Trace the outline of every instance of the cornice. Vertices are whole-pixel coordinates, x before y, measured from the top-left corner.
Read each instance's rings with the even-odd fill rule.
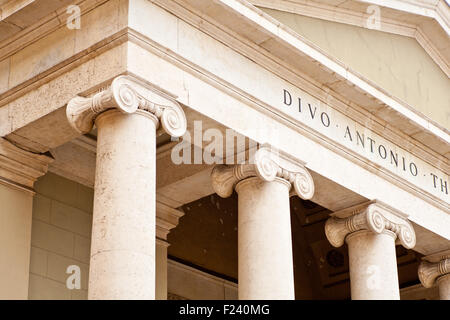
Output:
[[[325,226],[325,233],[328,240],[334,247],[339,247],[343,245],[346,238],[349,234],[362,230],[369,230],[376,234],[380,234],[385,230],[393,232],[397,237],[399,241],[405,248],[410,249],[414,247],[416,242],[416,238],[414,229],[412,225],[408,220],[406,216],[400,213],[394,209],[378,201],[372,201],[334,213],[332,217],[327,220]]]
[[[47,172],[49,165],[54,159],[46,155],[32,153],[21,149],[11,143],[4,138],[0,138],[0,183],[5,184],[23,190],[33,192],[33,185],[36,180]]]
[[[217,25],[206,16],[190,7],[184,7],[179,4],[175,4],[170,1],[151,0],[165,9],[204,32],[226,44],[234,50],[255,62],[285,80],[302,89],[315,98],[343,113],[363,126],[368,128],[393,143],[403,148],[433,166],[439,165],[442,170],[446,172],[450,171],[450,166],[447,158],[428,147],[419,141],[412,138],[384,120],[377,117],[357,104],[347,99],[313,79],[293,68],[264,49],[223,26]],[[187,70],[186,65],[204,75],[208,75],[213,79],[212,84],[220,83],[220,86],[230,87],[230,91],[238,92],[240,96],[245,96],[247,100],[256,100],[255,98],[247,95],[239,89],[219,79],[214,75],[205,70],[199,70],[199,66],[194,66],[188,61],[173,53],[165,53],[163,57],[178,64]],[[130,29],[131,36],[130,40],[147,49],[153,49],[152,51],[160,55],[160,46],[144,36]],[[263,105],[266,110],[272,108],[261,101],[257,101],[257,105]]]
[[[30,4],[34,2],[36,0],[5,0],[1,1],[0,2],[0,21],[1,21]]]
[[[181,210],[175,209],[157,200],[156,203],[156,237],[162,240],[167,240],[167,236],[171,229],[175,228],[178,224],[179,220],[184,214]]]
[[[385,123],[364,110],[356,110],[361,108],[355,104],[344,99],[330,98],[328,90],[313,80],[306,78],[275,57],[248,41],[226,29],[213,25],[208,21],[197,17],[191,12],[187,12],[184,8],[182,12],[176,11],[176,15],[181,16],[183,20],[192,23],[201,30],[212,35],[246,56],[251,57],[254,61],[281,77],[307,91],[313,96],[339,110],[344,111],[353,119],[432,165],[440,165],[443,170],[448,172],[448,160],[423,145],[419,144],[406,135]],[[258,107],[270,113],[271,107],[249,96],[243,92],[215,76],[185,60],[176,54],[171,52],[132,30],[124,29],[110,38],[121,39],[120,44],[127,40],[135,42],[179,66],[191,73],[199,74],[204,79],[217,87],[230,93],[254,107]],[[406,183],[402,183],[400,179],[374,165],[371,169],[371,164],[365,160],[346,151],[342,147],[326,141],[308,128],[300,128],[296,125],[292,124],[290,120],[280,117],[280,121],[301,131],[316,141],[354,161],[358,161],[365,166],[391,181],[400,182],[403,188],[436,205],[436,203],[431,200],[419,190]],[[39,79],[38,83],[43,83],[63,71],[57,70]],[[64,73],[75,66],[78,62],[70,61],[70,64],[64,65]],[[21,95],[31,88],[31,85],[20,90]],[[97,44],[84,51],[90,54]],[[449,205],[440,204],[447,211]],[[165,5],[171,2],[167,1]]]
[[[168,1],[152,0],[165,9],[209,35],[221,41],[237,52],[244,55],[283,79],[304,90],[309,94],[339,111],[344,113],[352,119],[393,143],[401,147],[429,164],[446,172],[450,170],[448,159],[375,116],[366,110],[331,91],[313,79],[299,73],[284,62],[258,46],[223,26],[218,26],[192,8],[186,8]],[[374,164],[342,146],[326,139],[312,129],[293,123],[291,119],[272,111],[272,107],[225,81],[174,53],[168,51],[157,43],[130,29],[131,35],[130,40],[142,47],[178,66],[188,72],[198,76],[208,83],[256,109],[272,117],[276,117],[280,122],[342,156],[364,167],[418,197],[447,212],[449,208],[448,203],[414,186],[392,173]]]
[[[38,23],[24,30],[14,39],[8,39],[0,43],[0,60],[9,55],[2,50],[4,49],[11,50],[11,48],[20,48],[36,41],[55,29],[62,26],[64,19],[67,14],[64,10],[59,10],[57,18],[51,17],[47,17]],[[310,78],[305,78],[303,74],[299,77],[297,73],[296,80],[290,82],[295,83],[299,83],[307,87],[305,83],[313,81],[315,87],[318,87],[313,91],[317,91],[317,88],[322,91],[329,91],[325,93],[328,97],[331,94],[337,98],[335,102],[337,104],[343,103],[354,106],[355,104],[340,96],[332,91],[331,92]],[[101,0],[97,1],[93,0],[81,0],[77,2],[80,6],[82,11],[82,15],[86,13],[105,2],[107,0]],[[12,98],[10,89],[10,91],[1,95],[3,99],[0,104],[4,104]],[[384,131],[386,127],[389,129],[389,124],[378,118],[379,125]],[[370,112],[362,115],[360,111],[360,116],[358,116],[361,120],[365,124],[368,115],[370,118]],[[44,77],[42,73],[38,78],[33,80],[33,84],[37,82],[41,83]],[[174,5],[170,5],[170,1],[167,1],[162,7],[173,9]],[[418,38],[425,45],[425,40],[419,31]],[[272,71],[279,70],[280,68],[275,65],[269,69]],[[417,150],[421,152],[425,158],[429,150],[425,151]],[[404,141],[404,137],[400,137],[393,143],[398,143],[398,141]],[[430,160],[432,161],[426,161],[432,164],[438,163],[442,161]],[[90,54],[95,46],[94,46],[85,51]],[[326,103],[334,104],[333,102],[326,98]],[[275,60],[277,65],[283,61],[277,61],[271,57],[271,60]],[[160,5],[161,5],[161,1],[153,1]],[[29,32],[31,37],[24,36]],[[59,68],[63,67],[63,63],[57,67]],[[268,0],[253,0],[256,1],[270,1]],[[318,96],[313,92],[312,92],[312,96]],[[15,92],[19,88],[13,88]],[[348,109],[347,106],[343,106],[344,109]],[[56,19],[57,24],[52,20]],[[112,39],[118,36],[112,36],[111,39]],[[324,100],[324,98],[322,97],[318,99]],[[196,23],[197,28],[200,25]],[[286,70],[290,70],[288,66]],[[51,76],[55,76],[53,72]],[[179,9],[178,12],[174,11],[178,15]],[[411,145],[414,145],[413,140]],[[250,53],[250,55],[246,54],[248,56],[252,56]],[[123,34],[123,32],[119,32],[119,33]],[[265,64],[267,68],[267,63],[265,63]],[[31,29],[33,32],[30,33]],[[293,5],[295,8],[295,3]]]
[[[66,10],[65,5],[64,7],[54,12],[53,12],[15,34],[11,37],[7,38],[0,42],[0,61],[12,55],[23,48],[39,40],[55,30],[66,25],[67,18],[69,15]],[[82,16],[109,0],[74,0],[72,4],[80,6],[81,17]]]
[[[214,168],[211,174],[212,185],[215,192],[221,197],[226,198],[230,196],[238,182],[251,177],[257,177],[264,181],[269,182],[273,181],[277,178],[284,179],[292,185],[297,195],[305,200],[311,199],[314,194],[314,182],[310,174],[301,162],[279,151],[264,145],[263,147],[257,150],[253,159],[251,158],[249,163],[232,165],[219,165]]]
[[[214,32],[209,22],[199,23],[196,19],[194,24],[202,30],[216,37],[232,46],[238,52],[250,57],[263,66],[281,77],[307,91],[314,97],[349,115],[354,120],[383,136],[388,140],[400,146],[432,165],[441,164],[445,172],[449,171],[448,159],[413,139],[391,126],[383,120],[376,118],[369,112],[318,83],[314,80],[296,72],[282,61],[264,51],[228,30],[222,30],[216,26]],[[96,44],[85,50],[86,56],[77,55],[78,60],[70,59],[45,73],[27,82],[27,86],[21,85],[17,88],[13,88],[1,95],[0,106],[17,97],[55,77],[62,72],[66,72],[75,67],[84,60],[97,55],[103,50],[109,49],[113,45],[118,45],[128,40],[134,41],[141,36],[132,30],[124,29],[109,37],[110,44],[103,46]],[[193,23],[192,13],[180,12],[181,7],[170,6],[167,1],[163,6],[189,22]],[[86,0],[82,3],[87,3],[92,0]]]

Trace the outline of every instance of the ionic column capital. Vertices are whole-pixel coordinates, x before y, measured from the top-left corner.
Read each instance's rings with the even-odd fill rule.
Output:
[[[419,279],[424,287],[428,288],[433,287],[440,278],[447,275],[450,275],[450,250],[448,250],[444,253],[440,254],[435,254],[422,258],[424,259],[419,266],[418,273]]]
[[[335,247],[339,247],[343,245],[346,237],[351,233],[362,230],[369,230],[377,234],[379,234],[386,230],[390,231],[396,234],[397,238],[404,247],[409,249],[414,247],[416,242],[415,232],[412,225],[405,216],[384,204],[377,201],[370,202],[340,211],[335,213],[332,217],[328,219],[325,225],[325,231],[328,241]]]
[[[167,241],[167,237],[171,229],[175,228],[178,224],[179,220],[184,214],[184,212],[173,208],[161,202],[156,201],[156,236],[157,240],[163,241]]]
[[[54,160],[52,157],[42,154],[37,154],[21,149],[3,138],[0,138],[0,183],[5,184],[26,191],[33,192],[33,185],[36,180],[47,172],[49,164]]]
[[[265,146],[259,149],[249,163],[245,164],[229,165],[219,165],[214,168],[211,174],[212,184],[213,188],[218,195],[224,198],[228,197],[232,194],[233,190],[238,182],[250,177],[258,177],[264,181],[270,182],[275,180],[275,178],[281,178],[291,183],[293,186],[297,195],[303,199],[311,199],[314,193],[314,182],[310,174],[303,164],[283,153],[274,150]]]
[[[151,86],[129,76],[119,76],[113,80],[110,86],[106,89],[88,98],[78,96],[70,100],[67,106],[66,113],[69,121],[73,128],[81,134],[87,133],[92,129],[96,117],[101,113],[109,109],[115,108],[126,114],[130,114],[135,113],[138,109],[149,112],[157,117],[160,121],[164,130],[170,135],[174,137],[181,137],[185,132],[187,127],[187,123],[185,115],[181,107],[173,98]]]

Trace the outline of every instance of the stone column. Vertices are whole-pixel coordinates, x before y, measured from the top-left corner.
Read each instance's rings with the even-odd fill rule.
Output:
[[[156,206],[156,300],[167,300],[167,250],[169,246],[167,239],[167,237],[171,229],[175,228],[178,224],[179,219],[185,214],[181,211],[166,205],[161,202],[157,201]]]
[[[212,173],[213,188],[220,197],[229,197],[235,188],[238,194],[238,289],[239,299],[294,299],[294,286],[289,194],[292,184],[297,195],[305,199],[310,199],[314,192],[314,184],[311,176],[302,164],[286,155],[271,151],[268,147],[263,147],[256,152],[254,160],[249,164],[240,164],[233,166],[216,166]]]
[[[377,201],[373,201],[337,212],[326,222],[325,231],[327,238],[334,247],[340,247],[346,242],[348,246],[351,290],[351,296],[353,300],[400,300],[395,244],[397,239],[406,248],[414,248],[416,239],[414,229],[405,216],[391,208]]]
[[[441,300],[450,300],[450,254],[448,251],[444,254],[436,254],[429,256],[425,257],[423,262],[419,266],[418,272],[419,278],[421,282],[424,287],[429,288],[433,287],[434,285],[438,285],[439,291],[439,295]]]
[[[22,299],[28,299],[29,277],[33,198],[34,194],[33,185],[37,178],[45,174],[53,159],[45,155],[37,154],[23,150],[0,137],[0,255],[0,300]]]
[[[155,141],[156,131],[160,122],[167,133],[176,137],[183,135],[186,129],[186,120],[182,109],[173,99],[150,86],[128,76],[122,76],[113,80],[110,87],[89,98],[77,97],[71,100],[67,107],[67,117],[74,128],[80,133],[87,133],[92,129],[94,121],[98,131],[96,172],[94,194],[94,203],[88,299],[155,299],[155,293],[155,163],[156,156]]]

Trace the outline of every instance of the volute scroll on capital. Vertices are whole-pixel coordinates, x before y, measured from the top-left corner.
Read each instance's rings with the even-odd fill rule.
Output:
[[[347,236],[354,232],[362,230],[370,230],[376,234],[380,234],[385,230],[393,232],[399,241],[405,248],[410,249],[414,247],[416,242],[415,232],[412,225],[406,217],[399,215],[385,205],[383,205],[378,202],[370,202],[355,209],[350,216],[343,218],[339,218],[335,216],[328,219],[325,225],[325,230],[326,236],[330,243],[335,247],[339,247],[343,245]],[[338,211],[335,215],[339,215]]]
[[[180,137],[185,133],[187,126],[187,122],[184,112],[181,107],[173,98],[146,84],[129,76],[119,76],[113,80],[110,86],[106,89],[88,98],[78,96],[70,100],[66,109],[66,115],[72,127],[81,134],[88,133],[93,127],[95,119],[99,114],[107,110],[115,108],[125,114],[130,114],[134,113],[139,109],[150,113],[157,117],[160,121],[164,130],[170,135],[174,137]]]
[[[421,262],[418,269],[418,273],[419,279],[423,286],[427,288],[432,288],[440,278],[444,276],[450,275],[450,255],[442,257],[441,261],[434,262],[430,262],[425,260]]]
[[[212,184],[213,188],[218,195],[224,198],[231,196],[236,184],[240,181],[252,177],[259,177],[261,180],[269,182],[273,181],[277,178],[281,178],[291,183],[294,188],[296,194],[300,197],[305,200],[311,199],[314,194],[314,182],[309,172],[302,164],[283,153],[274,150],[269,147],[265,146],[257,150],[253,158],[249,163],[232,165],[219,165],[214,168],[211,174]]]

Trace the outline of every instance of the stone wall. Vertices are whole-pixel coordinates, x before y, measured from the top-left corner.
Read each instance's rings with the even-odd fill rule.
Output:
[[[84,186],[51,173],[48,173],[37,181],[35,185],[36,194],[33,203],[33,208],[29,293],[29,299],[87,299],[88,274],[92,217],[93,190]],[[76,265],[80,267],[81,273],[81,289],[69,290],[66,286],[66,280],[71,275],[66,273],[67,267],[71,265]]]
[[[0,182],[0,243],[5,244],[0,251],[0,289],[0,300],[5,299],[26,299],[28,290],[27,286],[28,282],[28,269],[30,253],[29,243],[30,239],[31,219],[32,194],[19,189],[12,188]]]
[[[62,299],[66,300],[75,299],[87,299],[87,291],[89,268],[90,244],[92,221],[93,199],[93,189],[87,187],[52,173],[48,173],[36,182],[35,186],[36,194],[33,201],[30,269],[29,290],[29,299]],[[168,273],[169,296],[177,295],[185,299],[237,299],[237,285],[227,281],[173,261],[169,260]],[[69,290],[65,284],[70,274],[66,273],[67,267],[71,265],[78,265],[81,270],[81,289]]]

